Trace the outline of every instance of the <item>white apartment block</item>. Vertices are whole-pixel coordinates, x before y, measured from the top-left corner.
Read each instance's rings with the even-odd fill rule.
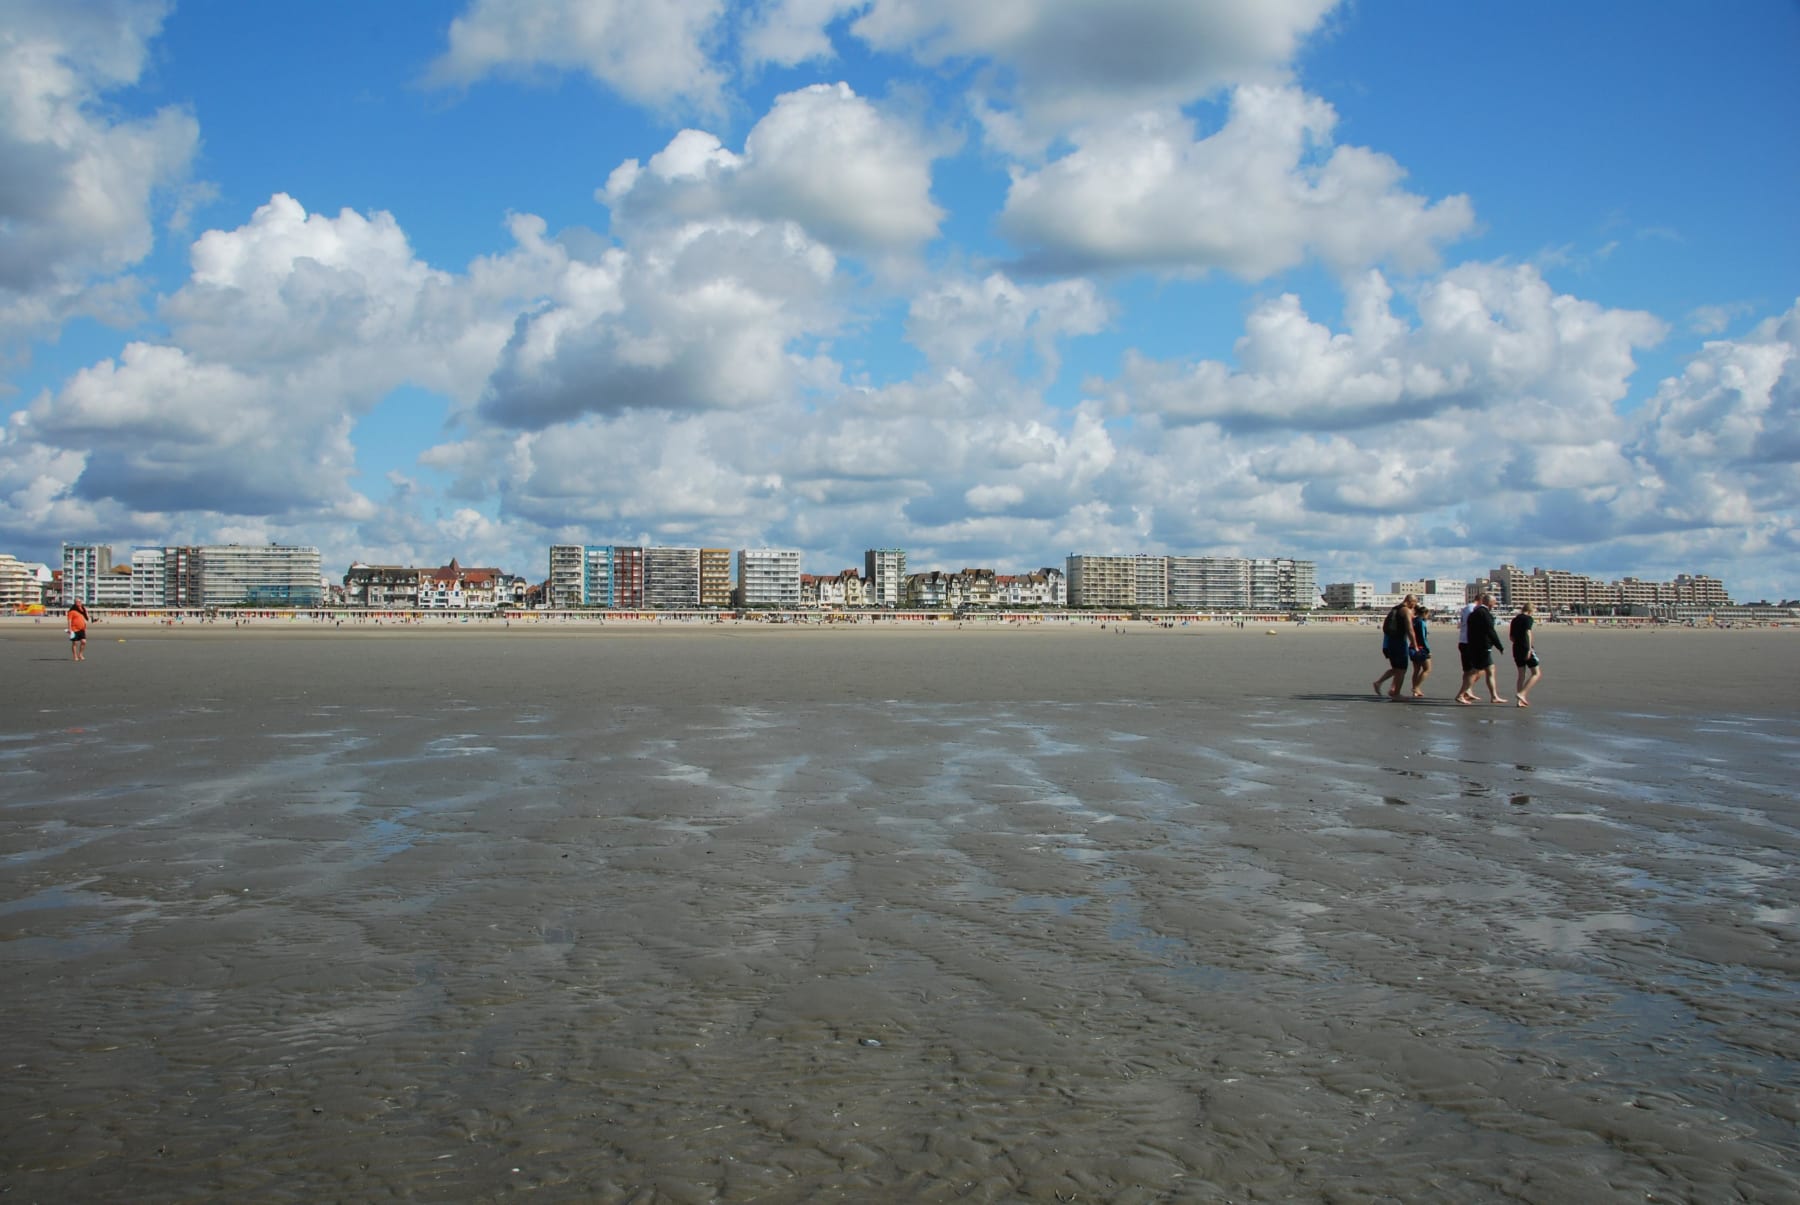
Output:
[[[160,548],[134,549],[131,559],[131,577],[130,608],[139,610],[158,609],[164,607],[164,570],[166,559],[164,550]]]
[[[42,600],[42,584],[34,566],[20,561],[10,554],[0,554],[0,610],[10,610],[18,607],[40,604]]]
[[[906,553],[899,549],[873,549],[865,551],[865,597],[869,606],[896,608],[905,603],[907,587]]]
[[[201,603],[205,606],[319,606],[324,594],[319,551],[314,547],[271,545],[226,545],[200,547]]]
[[[130,565],[114,566],[97,580],[93,604],[102,609],[123,610],[131,608],[133,595],[133,571]]]
[[[738,556],[738,592],[740,605],[798,608],[800,604],[800,568],[801,554],[797,549],[739,549]]]
[[[78,600],[91,606],[98,605],[100,579],[111,571],[113,552],[112,546],[64,543],[62,547],[63,557],[63,602],[65,606]]]

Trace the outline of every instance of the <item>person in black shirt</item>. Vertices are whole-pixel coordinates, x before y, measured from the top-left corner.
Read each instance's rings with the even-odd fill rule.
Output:
[[[1466,705],[1476,702],[1472,687],[1478,678],[1484,680],[1492,703],[1501,704],[1508,701],[1499,696],[1492,655],[1495,650],[1504,651],[1504,645],[1498,637],[1496,622],[1491,608],[1494,604],[1493,596],[1483,594],[1468,618],[1468,658],[1457,702]]]
[[[1540,661],[1535,650],[1533,604],[1524,603],[1519,612],[1511,621],[1510,630],[1513,657],[1518,673],[1515,695],[1517,707],[1529,707],[1527,693],[1542,676]]]

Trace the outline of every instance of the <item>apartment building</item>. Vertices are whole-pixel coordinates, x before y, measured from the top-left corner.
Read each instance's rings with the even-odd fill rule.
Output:
[[[112,567],[113,550],[111,546],[91,544],[66,544],[62,544],[62,598],[65,606],[79,600],[91,606],[97,606],[101,579]]]
[[[742,549],[738,553],[738,602],[745,607],[764,606],[798,608],[800,597],[801,554],[797,549]]]
[[[699,600],[703,608],[730,608],[732,593],[732,558],[730,549],[718,548],[700,548],[699,553]]]
[[[96,583],[94,604],[103,609],[125,610],[132,608],[133,590],[133,567],[128,564],[113,565]]]
[[[567,609],[590,604],[588,557],[596,550],[577,544],[552,544],[549,549],[549,559],[546,583],[547,604],[554,609]]]
[[[1107,556],[1080,554],[1070,554],[1066,561],[1066,576],[1069,605],[1075,607],[1115,609],[1126,609],[1136,606],[1137,559],[1129,556]]]
[[[1169,560],[1169,605],[1174,609],[1231,611],[1248,609],[1250,603],[1250,562],[1244,558],[1207,556],[1203,557],[1171,556]]]
[[[646,606],[646,549],[636,546],[614,546],[610,551],[610,606],[618,609],[639,610]]]
[[[1133,558],[1135,565],[1135,577],[1134,594],[1137,607],[1149,609],[1165,609],[1170,605],[1169,576],[1169,557],[1139,554]]]
[[[892,608],[900,607],[905,602],[907,585],[906,554],[903,550],[890,548],[865,550],[865,595],[869,606]]]
[[[165,550],[161,548],[143,548],[134,550],[131,557],[131,608],[141,610],[164,608],[164,582]]]
[[[0,610],[9,610],[19,607],[39,604],[43,602],[42,583],[36,566],[22,562],[10,554],[0,554]]]
[[[1207,610],[1309,611],[1318,605],[1315,563],[1291,558],[1161,557],[1141,554],[1133,557],[1072,555],[1068,559],[1067,588],[1069,605],[1078,607]]]
[[[576,596],[580,605],[595,607],[610,607],[612,603],[612,548],[608,546],[584,546],[581,551],[581,570],[580,587]]]
[[[296,607],[321,605],[324,593],[319,550],[315,547],[272,545],[208,545],[199,548],[201,600],[203,606],[233,607],[242,605]]]
[[[644,582],[644,605],[650,608],[674,610],[694,609],[700,606],[701,592],[701,549],[653,546],[643,550]]]
[[[1374,607],[1376,594],[1373,582],[1341,582],[1326,584],[1323,590],[1325,605],[1332,610],[1354,610]],[[1402,583],[1394,583],[1397,588]]]

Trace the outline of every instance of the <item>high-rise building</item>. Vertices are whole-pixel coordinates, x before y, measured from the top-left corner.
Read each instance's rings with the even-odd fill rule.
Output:
[[[610,607],[612,603],[612,548],[608,546],[590,546],[582,548],[582,573],[579,597],[583,605],[594,607]]]
[[[644,605],[650,608],[672,610],[694,609],[700,605],[700,549],[692,548],[652,546],[644,550]]]
[[[586,553],[593,551],[577,544],[552,544],[549,549],[548,575],[546,581],[547,605],[554,609],[566,609],[586,605],[597,605],[590,602],[586,586]]]
[[[732,559],[730,550],[721,548],[703,548],[699,550],[700,556],[700,606],[710,608],[727,608],[731,605],[732,585]]]
[[[1135,600],[1138,607],[1160,609],[1169,606],[1169,557],[1140,554],[1133,558],[1135,565]]]
[[[741,605],[797,608],[800,603],[800,554],[798,550],[774,549],[745,549],[738,552],[738,588]]]
[[[196,546],[167,546],[162,549],[161,606],[168,608],[199,608],[203,598],[202,569],[202,549]]]
[[[131,583],[131,608],[136,609],[159,609],[164,607],[164,572],[165,554],[162,548],[141,548],[133,551],[131,559],[132,572]]]
[[[645,548],[636,546],[615,546],[610,551],[611,607],[629,610],[645,608],[646,602]]]
[[[1069,605],[1073,607],[1124,609],[1136,606],[1137,567],[1136,558],[1129,556],[1106,556],[1083,554],[1070,554],[1066,561],[1066,580]]]
[[[113,551],[112,546],[85,544],[66,544],[62,545],[63,557],[62,591],[64,606],[79,600],[88,605],[98,605],[101,578],[111,571]]]
[[[207,607],[262,606],[319,606],[324,595],[319,550],[315,547],[272,545],[226,545],[200,547],[201,603]]]
[[[906,553],[902,549],[866,549],[865,556],[865,579],[864,596],[869,606],[898,608],[906,598],[907,588]]]

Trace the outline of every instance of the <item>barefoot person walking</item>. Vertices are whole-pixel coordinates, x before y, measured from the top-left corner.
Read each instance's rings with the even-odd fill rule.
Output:
[[[1504,651],[1504,646],[1498,636],[1496,621],[1492,611],[1494,600],[1490,594],[1483,594],[1468,614],[1466,651],[1462,684],[1455,701],[1462,704],[1473,704],[1476,700],[1472,688],[1478,679],[1485,681],[1491,702],[1497,704],[1508,701],[1499,695],[1493,662],[1493,651]]]
[[[1512,619],[1509,632],[1512,643],[1512,654],[1518,674],[1515,690],[1515,702],[1517,707],[1529,707],[1527,693],[1542,677],[1540,660],[1536,652],[1533,631],[1535,625],[1533,603],[1524,603],[1518,614]]]
[[[1432,656],[1428,641],[1428,626],[1429,610],[1421,603],[1416,609],[1413,619],[1414,646],[1410,655],[1412,664],[1411,698],[1423,698],[1422,686],[1431,669]]]
[[[1393,685],[1387,694],[1390,699],[1398,698],[1410,664],[1412,651],[1415,646],[1413,623],[1414,596],[1408,593],[1402,601],[1389,611],[1383,621],[1383,637],[1382,652],[1391,667],[1372,683],[1375,694],[1383,694],[1383,685],[1391,679]]]

